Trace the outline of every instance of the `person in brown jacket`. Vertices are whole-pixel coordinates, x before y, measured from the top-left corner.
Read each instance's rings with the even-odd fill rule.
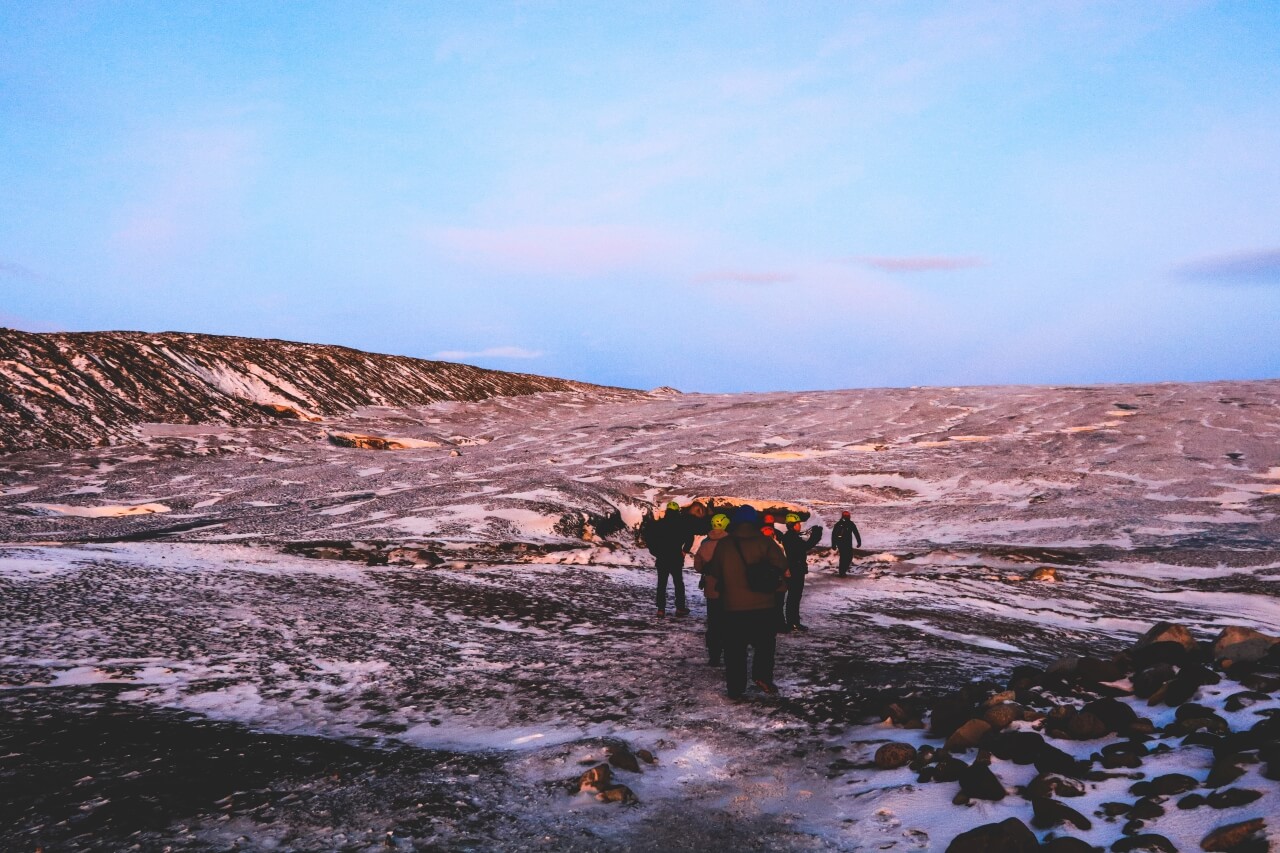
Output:
[[[707,590],[706,566],[714,554],[717,546],[728,535],[729,517],[722,513],[717,513],[710,520],[711,529],[694,554],[694,569],[703,575],[699,585],[703,589],[706,596],[706,621],[705,640],[709,664],[715,666],[720,664],[723,651],[723,613],[720,597]]]
[[[787,568],[784,554],[777,545],[761,533],[759,515],[753,507],[743,505],[732,516],[729,536],[718,543],[706,567],[708,594],[721,598],[723,613],[723,635],[727,693],[731,699],[741,698],[746,688],[748,648],[752,649],[751,676],[756,686],[766,694],[775,695],[778,691],[773,679],[778,625],[774,610],[774,592],[756,592],[747,585],[746,568],[747,563],[766,562],[775,567],[780,579]]]

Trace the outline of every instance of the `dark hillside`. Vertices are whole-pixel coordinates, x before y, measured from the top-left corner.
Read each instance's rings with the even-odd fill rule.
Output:
[[[190,423],[252,423],[277,418],[314,419],[368,405],[410,406],[450,400],[473,401],[492,397],[593,389],[599,386],[533,375],[501,372],[459,364],[369,353],[343,347],[247,338],[178,333],[107,332],[35,334],[0,328],[0,453],[45,447],[81,447],[105,443],[128,435],[133,424],[147,422]]]

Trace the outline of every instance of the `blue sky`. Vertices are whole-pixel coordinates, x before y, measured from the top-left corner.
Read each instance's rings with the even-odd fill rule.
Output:
[[[931,385],[1187,380],[1280,377],[1280,4],[1272,2],[640,3],[346,3],[0,2],[0,323],[30,330],[176,330],[305,340],[630,386],[720,391]]]

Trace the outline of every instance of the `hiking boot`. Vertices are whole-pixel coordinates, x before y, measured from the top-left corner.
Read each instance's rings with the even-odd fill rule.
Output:
[[[680,617],[688,616],[690,614],[690,610],[685,607],[680,607],[675,610],[675,616]]]
[[[773,696],[778,694],[778,687],[772,682],[766,681],[762,679],[757,679],[753,682],[755,686],[767,695]]]
[[[665,618],[666,614],[665,610],[661,609],[656,611],[656,618],[661,619]]]
[[[806,632],[810,630],[807,626],[798,623],[790,627],[793,631]]]

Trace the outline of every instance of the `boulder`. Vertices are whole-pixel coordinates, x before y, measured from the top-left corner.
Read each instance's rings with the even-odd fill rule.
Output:
[[[1129,818],[1142,819],[1152,819],[1165,815],[1165,810],[1161,804],[1151,797],[1142,797],[1136,801],[1128,813]]]
[[[1185,774],[1171,773],[1156,777],[1150,780],[1137,782],[1129,788],[1130,793],[1141,796],[1157,795],[1162,796],[1170,796],[1190,791],[1199,786],[1199,781]]]
[[[1053,796],[1071,798],[1083,796],[1086,792],[1084,784],[1078,780],[1059,774],[1040,774],[1033,778],[1027,786],[1024,796],[1029,799],[1053,797]]]
[[[1102,849],[1090,845],[1086,842],[1078,838],[1066,836],[1062,836],[1045,842],[1041,849],[1043,853],[1093,853]]]
[[[1115,698],[1102,698],[1086,704],[1082,709],[1082,713],[1090,713],[1103,721],[1109,732],[1123,732],[1134,722],[1138,719],[1136,713],[1130,705]]]
[[[606,747],[605,751],[610,765],[615,768],[635,773],[642,772],[636,756],[625,744],[615,744]]]
[[[910,764],[917,756],[917,750],[909,744],[894,742],[890,742],[879,747],[875,753],[874,760],[876,767],[882,770],[889,770],[899,768]]]
[[[1229,660],[1234,664],[1244,662],[1254,662],[1263,659],[1275,644],[1280,643],[1280,638],[1270,636],[1254,629],[1242,626],[1228,626],[1222,630],[1213,643],[1213,657],[1219,662]]]
[[[1012,671],[1006,689],[1013,691],[1027,690],[1032,687],[1039,685],[1044,674],[1043,670],[1031,665],[1018,665]]]
[[[1076,672],[1076,677],[1078,681],[1099,684],[1115,682],[1124,678],[1125,674],[1119,665],[1112,661],[1089,657],[1085,657],[1080,659]]]
[[[1189,652],[1195,652],[1197,648],[1196,640],[1185,626],[1179,624],[1162,621],[1153,626],[1131,647],[1135,650],[1141,649],[1159,642],[1173,642],[1180,645]]]
[[[969,767],[968,763],[944,753],[932,768],[932,782],[957,782]]]
[[[946,847],[946,853],[1033,853],[1040,850],[1040,845],[1034,833],[1021,821],[1012,817],[998,823],[986,824],[960,834]]]
[[[987,763],[975,763],[962,771],[958,780],[962,792],[972,799],[980,799],[992,801],[1000,801],[1007,795],[1003,785],[990,768]]]
[[[1166,836],[1155,834],[1139,834],[1120,839],[1111,845],[1110,850],[1116,853],[1132,853],[1132,851],[1151,851],[1151,853],[1178,853],[1178,849]]]
[[[969,719],[974,711],[974,705],[964,697],[956,693],[936,701],[930,712],[930,732],[939,736],[948,736]]]
[[[1208,795],[1206,799],[1207,804],[1213,808],[1220,809],[1237,807],[1253,802],[1262,797],[1262,793],[1254,790],[1239,788],[1231,788],[1229,789],[1216,791]]]
[[[1197,793],[1191,793],[1181,799],[1177,802],[1177,807],[1181,810],[1192,810],[1206,804],[1208,798]]]
[[[1145,699],[1151,697],[1157,690],[1175,677],[1176,672],[1173,666],[1167,662],[1159,662],[1138,670],[1131,679],[1135,696]]]
[[[995,730],[1001,730],[1008,727],[1011,723],[1022,720],[1025,710],[1022,706],[1014,702],[1007,702],[989,707],[981,718]]]
[[[1042,829],[1048,829],[1066,823],[1070,823],[1080,830],[1086,831],[1092,828],[1092,822],[1078,811],[1057,800],[1049,798],[1038,798],[1032,800],[1033,812],[1032,826]]]
[[[1154,665],[1163,664],[1181,665],[1186,662],[1192,654],[1187,648],[1180,643],[1169,641],[1164,641],[1131,650],[1130,655],[1136,669],[1143,669]]]
[[[589,769],[579,777],[577,791],[584,791],[597,792],[612,785],[612,770],[608,764],[602,763]]]
[[[1057,773],[1075,778],[1079,778],[1088,771],[1088,762],[1079,761],[1064,751],[1045,742],[1033,763],[1038,773]]]
[[[992,731],[992,726],[984,720],[978,719],[971,719],[952,732],[945,742],[945,747],[948,751],[957,752],[962,752],[975,747],[981,742],[984,737]]]
[[[1040,733],[1025,731],[1002,731],[992,739],[990,748],[995,756],[1003,760],[1008,760],[1020,765],[1026,765],[1034,763],[1047,744]]]
[[[1057,582],[1059,578],[1056,568],[1049,566],[1042,566],[1037,568],[1030,574],[1029,579],[1033,581],[1046,582]]]
[[[1264,829],[1266,825],[1263,818],[1252,819],[1222,826],[1209,833],[1201,842],[1201,849],[1205,851],[1220,851],[1224,853],[1240,845]]]
[[[614,803],[633,804],[638,803],[638,799],[634,793],[628,786],[621,784],[617,784],[600,791],[596,795],[596,799],[601,802],[610,803]]]
[[[1111,730],[1104,721],[1092,713],[1085,711],[1081,711],[1070,718],[1066,724],[1066,732],[1072,740],[1093,740],[1104,736]]]

